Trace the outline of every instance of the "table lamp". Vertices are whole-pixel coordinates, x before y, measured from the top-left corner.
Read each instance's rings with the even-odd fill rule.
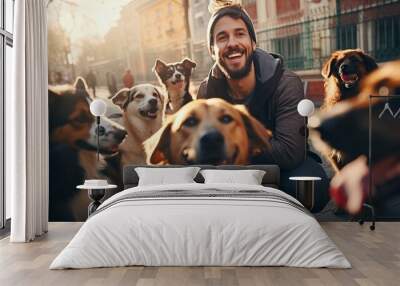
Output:
[[[302,99],[297,106],[297,110],[300,115],[304,117],[304,132],[305,144],[304,157],[306,161],[307,155],[307,150],[308,130],[308,117],[312,115],[314,113],[315,109],[314,103],[311,100],[307,99]]]
[[[99,162],[99,139],[100,135],[99,132],[100,120],[100,116],[104,116],[107,110],[107,106],[105,102],[103,100],[99,99],[96,99],[92,101],[90,105],[90,111],[95,117],[96,115],[96,120],[97,126],[96,130],[97,142],[97,159]]]

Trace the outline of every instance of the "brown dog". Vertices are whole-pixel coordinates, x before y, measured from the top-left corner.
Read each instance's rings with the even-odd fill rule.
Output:
[[[374,59],[359,49],[350,49],[346,50],[340,50],[333,53],[323,67],[321,73],[324,78],[325,97],[324,100],[324,109],[330,109],[335,104],[340,101],[355,97],[359,94],[360,83],[364,77],[377,68],[377,65]]]
[[[87,92],[85,80],[79,76],[73,86],[55,86],[49,87],[48,95],[49,109],[49,217],[50,221],[65,221],[84,220],[85,211],[88,201],[87,196],[82,192],[76,192],[75,187],[83,182],[86,176],[95,174],[97,165],[91,166],[87,166],[86,159],[90,157],[87,152],[80,147],[80,145],[90,139],[90,130],[94,122],[94,118],[91,114],[87,100]],[[96,158],[95,152],[93,157]]]
[[[70,147],[77,148],[77,142],[88,140],[90,136],[90,130],[94,121],[94,119],[90,112],[89,105],[86,98],[88,96],[86,88],[86,84],[83,78],[78,77],[74,85],[70,86],[66,85],[49,87],[49,138],[51,143],[61,143],[66,144]]]
[[[184,106],[176,113],[167,119],[162,128],[145,142],[145,147],[147,155],[147,163],[153,164],[248,164],[250,156],[257,155],[271,147],[269,141],[272,133],[268,130],[258,121],[248,113],[244,106],[232,105],[222,99],[216,98],[205,100],[196,100],[189,103]]]
[[[371,72],[377,68],[375,60],[359,49],[349,49],[347,50],[340,50],[333,53],[322,69],[321,73],[324,78],[324,83],[325,93],[324,104],[321,110],[330,110],[334,105],[340,101],[350,99],[355,97],[359,94],[360,82]],[[333,149],[327,149],[325,155],[335,171],[342,169],[350,160],[347,155],[339,150]]]
[[[392,95],[400,95],[400,61],[386,64],[366,77],[362,84],[361,92],[358,97],[336,104],[321,120],[312,137],[315,141],[316,135],[331,147],[342,150],[354,160],[339,172],[332,181],[333,196],[344,207],[352,213],[357,213],[361,208],[362,203],[366,196],[365,194],[368,190],[368,174],[372,174],[372,182],[377,186],[384,186],[383,190],[398,190],[400,185],[400,100],[386,97]],[[372,170],[368,169],[367,157],[369,153],[369,132],[371,132],[371,164]],[[368,125],[371,110],[372,127]],[[382,97],[370,99],[370,95]],[[379,192],[375,196],[383,196]],[[343,199],[342,192],[347,199]]]

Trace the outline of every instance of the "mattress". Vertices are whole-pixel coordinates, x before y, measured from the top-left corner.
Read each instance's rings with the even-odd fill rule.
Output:
[[[151,266],[277,266],[351,268],[350,264],[343,254],[330,239],[315,219],[297,200],[277,189],[254,185],[226,184],[206,184],[192,183],[188,184],[141,186],[131,188],[117,194],[105,201],[98,209],[82,226],[75,236],[50,265],[50,269],[113,267],[138,265]]]

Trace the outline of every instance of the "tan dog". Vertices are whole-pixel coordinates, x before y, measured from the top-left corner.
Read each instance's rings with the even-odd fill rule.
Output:
[[[330,109],[335,104],[340,101],[352,98],[359,94],[360,84],[363,78],[378,67],[374,59],[359,49],[349,49],[347,50],[340,50],[333,53],[323,67],[321,73],[324,78],[325,97],[324,100],[324,109]]]
[[[168,118],[166,122],[160,130],[145,142],[145,146],[148,164],[248,164],[251,156],[257,155],[270,148],[270,144],[271,132],[265,128],[262,124],[249,114],[244,106],[232,105],[222,99],[216,98],[205,100],[203,99],[190,102],[184,106],[176,113]]]
[[[141,84],[135,86],[130,89],[125,88],[119,91],[112,99],[113,103],[119,106],[123,111],[123,118],[124,126],[127,132],[127,136],[120,146],[121,160],[122,165],[131,164],[144,164],[146,161],[146,156],[143,147],[143,142],[157,131],[161,127],[164,114],[164,96],[159,87],[149,84]]]

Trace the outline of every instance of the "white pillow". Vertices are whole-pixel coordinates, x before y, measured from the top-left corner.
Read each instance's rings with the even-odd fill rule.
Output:
[[[208,169],[200,171],[200,172],[204,178],[206,183],[225,183],[244,184],[257,185],[261,185],[264,176],[266,172],[262,170],[223,170]]]
[[[174,184],[195,183],[194,179],[201,168],[197,167],[167,168],[154,168],[138,167],[134,169],[137,173],[139,178],[138,186],[155,185]]]

